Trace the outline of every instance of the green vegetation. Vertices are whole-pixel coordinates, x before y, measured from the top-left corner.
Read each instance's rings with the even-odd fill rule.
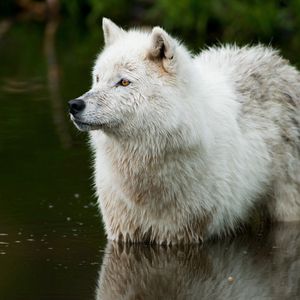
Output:
[[[76,1],[62,0],[62,6],[66,14],[77,18],[82,12],[86,14],[89,25],[95,23],[103,16],[107,16],[120,22],[126,24],[133,24],[140,23],[153,25],[160,24],[169,30],[176,31],[191,37],[200,36],[201,39],[213,41],[216,37],[221,40],[235,40],[243,42],[251,40],[261,40],[265,42],[271,42],[272,40],[283,41],[290,36],[299,32],[300,26],[300,0],[247,0],[243,1],[237,0],[214,0],[210,1],[202,0],[182,0],[178,1],[168,0],[161,0],[157,1],[151,0],[128,1],[112,0],[108,1],[100,0]]]
[[[101,21],[102,16],[106,16],[126,27],[137,25],[160,25],[172,33],[180,36],[189,41],[190,46],[199,48],[204,44],[213,44],[219,42],[235,42],[239,44],[262,42],[283,49],[286,55],[293,54],[300,46],[300,38],[298,38],[300,30],[300,0],[223,0],[182,0],[178,1],[168,0],[129,0],[125,2],[120,0],[57,0],[60,4],[62,18],[72,21],[84,27],[96,28]],[[19,3],[27,3],[26,8],[38,3],[46,3],[46,1],[20,0],[7,0],[0,3],[0,16],[7,17],[20,13],[25,6]]]

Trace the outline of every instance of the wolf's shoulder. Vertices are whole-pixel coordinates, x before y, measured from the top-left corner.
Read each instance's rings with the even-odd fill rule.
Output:
[[[262,73],[266,76],[273,74],[275,69],[285,68],[285,67],[290,65],[288,60],[284,59],[280,54],[279,51],[271,47],[259,44],[254,46],[246,46],[240,47],[236,45],[226,45],[210,47],[202,51],[196,56],[194,58],[199,66],[206,68],[218,69],[224,73],[233,76],[241,76],[246,77],[255,72]]]
[[[269,46],[265,46],[260,44],[253,46],[245,45],[247,46],[240,47],[234,44],[226,44],[228,45],[215,46],[206,48],[194,57],[198,64],[206,66],[216,67],[220,69],[226,70],[227,72],[239,70],[239,72],[247,72],[263,68],[268,69],[274,69],[274,68],[289,64],[288,60],[282,58],[279,51]]]
[[[251,103],[247,100],[254,100],[263,103],[266,99],[286,103],[290,101],[283,101],[288,95],[293,98],[293,102],[299,103],[300,79],[299,71],[289,63],[289,61],[281,56],[278,50],[268,46],[259,45],[253,46],[249,46],[239,47],[235,45],[226,45],[218,47],[213,47],[206,49],[193,59],[197,60],[198,69],[203,71],[203,75],[208,74],[213,80],[219,76],[234,90],[240,102]]]

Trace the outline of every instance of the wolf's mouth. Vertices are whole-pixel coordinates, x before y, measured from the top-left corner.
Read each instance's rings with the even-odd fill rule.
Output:
[[[84,122],[75,117],[71,114],[71,119],[77,128],[81,131],[87,131],[99,129],[101,128],[101,125],[92,123]]]
[[[103,129],[103,130],[107,128],[113,127],[111,123],[92,123],[84,122],[75,117],[71,115],[71,119],[77,128],[81,131],[87,131]]]
[[[81,125],[86,126],[95,126],[95,124],[83,122],[76,119],[75,119],[72,121],[78,125],[83,126]]]

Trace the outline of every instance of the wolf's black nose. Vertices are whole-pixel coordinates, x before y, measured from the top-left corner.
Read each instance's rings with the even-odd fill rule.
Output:
[[[75,100],[71,100],[68,102],[69,106],[69,112],[74,115],[81,111],[85,108],[85,102],[83,100],[79,99],[73,99]]]

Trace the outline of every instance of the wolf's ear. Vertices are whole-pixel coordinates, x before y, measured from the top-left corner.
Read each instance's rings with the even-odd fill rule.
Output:
[[[175,50],[177,43],[177,41],[171,37],[168,33],[161,28],[159,27],[154,27],[151,34],[151,39],[149,53],[149,58],[154,60],[161,61],[166,69],[171,71],[170,68],[174,67],[174,60]]]
[[[166,58],[167,59],[172,59],[174,55],[174,52],[175,42],[172,37],[169,36],[169,34],[159,27],[154,27],[151,34],[151,39],[150,54],[153,58],[160,59]]]
[[[109,19],[107,18],[103,18],[102,21],[102,25],[104,37],[105,45],[110,45],[121,36],[124,32],[124,30],[116,25],[116,24]]]

